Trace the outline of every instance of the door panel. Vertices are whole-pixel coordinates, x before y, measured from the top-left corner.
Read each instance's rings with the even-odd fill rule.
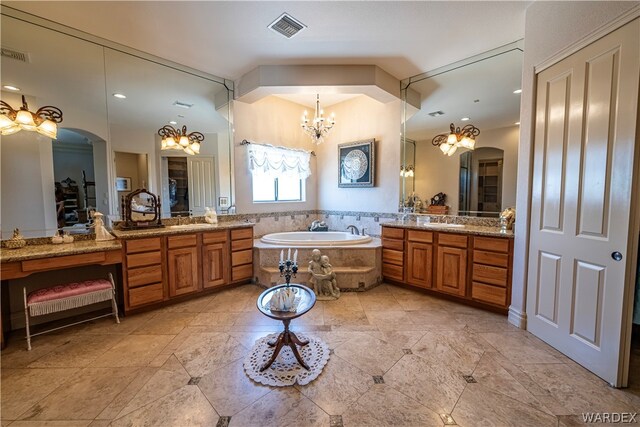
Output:
[[[214,159],[211,157],[200,157],[196,158],[188,158],[187,166],[189,181],[189,208],[192,215],[204,215],[206,207],[215,207],[215,189],[214,166]]]
[[[204,288],[209,288],[227,284],[228,280],[228,266],[227,257],[228,249],[226,243],[216,243],[203,246],[203,273],[204,277],[203,284]]]
[[[174,249],[168,251],[169,296],[173,297],[197,291],[198,289],[198,254],[197,247]]]
[[[436,270],[437,278],[436,285],[439,290],[461,296],[465,296],[466,290],[467,249],[438,246],[437,255],[437,265]]]
[[[637,19],[537,74],[536,112],[527,297],[528,330],[595,373],[613,385],[624,386],[627,379],[619,361],[622,346],[625,286],[631,286],[631,268],[635,254],[625,253],[633,247],[629,242],[631,200],[637,189],[632,189],[640,67],[640,23]],[[615,250],[624,254],[621,262],[614,261],[611,255]]]
[[[407,271],[407,283],[426,288],[432,288],[433,264],[433,245],[431,244],[412,242],[408,242],[407,245],[408,258]]]

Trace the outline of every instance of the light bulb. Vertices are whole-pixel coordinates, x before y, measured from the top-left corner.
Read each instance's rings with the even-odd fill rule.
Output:
[[[188,147],[184,148],[184,152],[190,155],[194,155],[195,154],[194,149],[193,151],[191,147],[187,146]]]
[[[448,143],[444,143],[439,146],[443,154],[447,154],[450,149],[452,145]]]
[[[6,127],[0,130],[0,134],[3,135],[8,135],[16,133],[20,131],[21,129],[18,125],[14,125],[11,127]]]
[[[34,121],[32,113],[28,111],[24,110],[20,110],[17,114],[15,121],[19,124],[22,129],[32,131],[36,130],[36,125]]]
[[[198,142],[193,142],[190,147],[195,154],[198,154],[200,151],[200,143]]]
[[[184,147],[188,147],[189,143],[189,140],[187,136],[181,136],[179,140],[179,144]]]
[[[457,137],[454,133],[450,133],[447,139],[447,144],[452,145],[456,144],[458,141],[457,142]]]
[[[42,122],[36,129],[37,132],[50,138],[55,139],[56,139],[57,133],[57,125],[56,123],[52,121],[47,119]]]
[[[6,128],[11,128],[16,126],[16,125],[13,120],[12,120],[7,116],[4,114],[0,114],[0,130],[4,130]]]
[[[168,149],[172,149],[176,144],[175,139],[172,137],[167,137],[166,140],[166,145]]]
[[[452,156],[456,151],[458,147],[456,146],[458,145],[452,145],[448,152],[446,153],[448,156]]]

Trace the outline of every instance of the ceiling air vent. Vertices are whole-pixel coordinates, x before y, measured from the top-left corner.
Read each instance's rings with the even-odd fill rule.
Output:
[[[272,30],[286,37],[286,38],[290,38],[306,27],[306,26],[299,21],[294,18],[286,13],[284,13],[272,23],[267,27]]]
[[[1,56],[6,58],[10,58],[16,60],[27,63],[29,63],[29,54],[10,49],[3,47],[1,49]]]
[[[192,108],[194,104],[191,104],[179,101],[175,101],[173,104],[173,106],[174,106],[186,109]]]
[[[433,112],[427,114],[432,117],[436,117],[444,115],[444,112],[440,110],[436,111]]]

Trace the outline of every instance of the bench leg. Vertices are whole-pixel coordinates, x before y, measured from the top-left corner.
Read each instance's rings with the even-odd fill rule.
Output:
[[[29,321],[29,314],[27,302],[27,297],[26,288],[23,287],[24,304],[25,316],[25,326],[26,332],[27,348],[29,352],[32,349],[31,344],[30,328]]]
[[[115,289],[115,285],[113,277],[111,273],[109,273],[109,278],[111,282],[112,286],[112,297],[111,301],[112,307],[112,312],[117,324],[121,323],[120,322],[118,314],[118,309],[116,299]]]

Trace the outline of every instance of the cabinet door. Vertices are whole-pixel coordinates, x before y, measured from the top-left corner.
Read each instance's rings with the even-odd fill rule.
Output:
[[[427,288],[432,288],[432,282],[433,270],[432,266],[433,260],[433,245],[424,243],[412,242],[408,242],[407,247],[408,258],[407,267],[407,282],[410,284]]]
[[[174,249],[168,251],[168,256],[169,296],[173,297],[194,292],[198,290],[198,254],[197,247],[190,247],[186,248]]]
[[[226,243],[216,243],[203,246],[203,284],[204,288],[210,288],[227,284],[228,270],[227,254],[228,250]]]
[[[437,275],[436,286],[438,290],[460,296],[464,296],[466,292],[467,249],[442,246],[438,246],[437,255]]]

